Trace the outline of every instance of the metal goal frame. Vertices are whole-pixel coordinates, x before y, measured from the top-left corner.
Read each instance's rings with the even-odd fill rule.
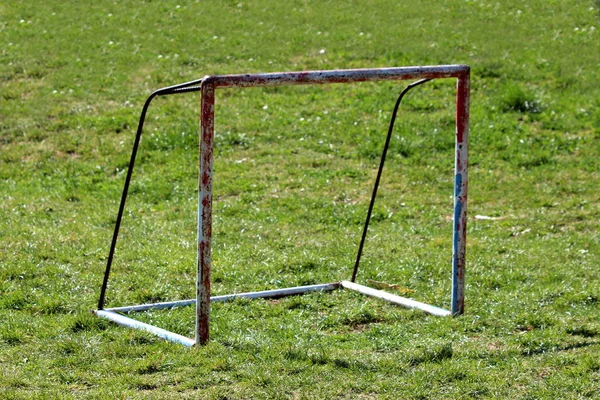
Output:
[[[98,304],[97,315],[124,326],[147,331],[165,339],[188,346],[205,345],[209,342],[210,302],[229,301],[238,298],[268,298],[288,296],[314,291],[327,291],[344,288],[406,307],[418,309],[437,316],[461,315],[464,311],[466,231],[467,212],[469,111],[470,93],[470,67],[466,65],[441,65],[386,68],[312,71],[229,75],[215,75],[158,90],[152,93],[145,103],[140,119],[129,165]],[[216,89],[289,85],[308,85],[373,81],[421,79],[417,84],[429,79],[452,78],[457,79],[456,102],[454,198],[451,309],[447,310],[355,283],[360,251],[351,280],[313,285],[210,297],[210,286],[212,225],[214,125],[215,120],[214,111]],[[201,91],[200,116],[200,135],[197,264],[196,299],[119,307],[105,308],[105,297],[117,239],[146,113],[150,103],[154,97],[194,91]],[[132,312],[195,305],[196,310],[195,339],[189,338],[131,318],[127,314]],[[385,158],[386,146],[380,167],[380,174]],[[379,173],[372,199],[374,203]],[[368,216],[362,240],[368,227]],[[396,105],[396,113],[403,91]],[[392,120],[387,146],[393,125]]]

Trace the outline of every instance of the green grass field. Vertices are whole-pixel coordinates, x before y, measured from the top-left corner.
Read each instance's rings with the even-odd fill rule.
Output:
[[[0,398],[357,399],[457,399],[461,398],[562,399],[600,398],[600,3],[593,1],[307,1],[12,1],[0,5]],[[472,67],[469,209],[465,316],[442,319],[344,291],[273,300],[241,301],[213,305],[210,345],[190,349],[101,320],[90,312],[96,305],[142,101],[152,90],[212,74],[445,64],[464,63]],[[392,107],[403,82],[389,83],[223,90],[217,94],[214,202],[213,295],[343,280],[350,276]],[[432,81],[409,93],[401,107],[358,279],[399,285],[408,297],[448,308],[450,299],[455,80]],[[156,100],[151,107],[133,179],[107,299],[110,306],[193,298],[195,291],[199,97],[197,93]],[[193,308],[137,314],[136,318],[191,337],[195,326]]]

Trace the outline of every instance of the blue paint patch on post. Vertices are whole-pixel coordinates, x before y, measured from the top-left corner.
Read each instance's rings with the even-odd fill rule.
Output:
[[[455,197],[458,197],[460,194],[462,190],[462,173],[461,175],[460,173],[455,175],[455,187],[454,194],[455,192]]]
[[[458,276],[459,239],[460,222],[460,218],[462,211],[463,204],[459,197],[462,190],[462,174],[455,174],[455,204],[453,225],[454,229],[453,236],[453,258],[452,262],[453,270],[452,289],[451,310],[454,315],[458,310],[459,281]]]
[[[459,236],[460,216],[462,212],[462,202],[459,198],[462,190],[462,174],[457,174],[455,177],[455,204],[453,225],[454,227],[454,233],[453,242],[454,246],[453,250],[454,250],[453,264],[456,265],[456,259],[459,247],[458,246]]]
[[[462,202],[458,201],[457,202],[455,207],[454,222],[454,247],[455,257],[458,251],[459,233],[459,223],[458,218],[459,218],[462,211]]]

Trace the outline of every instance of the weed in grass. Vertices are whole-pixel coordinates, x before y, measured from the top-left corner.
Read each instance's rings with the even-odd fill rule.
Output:
[[[0,332],[0,339],[5,343],[9,345],[16,345],[24,343],[25,339],[23,333],[18,330],[9,328],[8,326],[3,326]]]
[[[81,312],[74,316],[70,325],[70,329],[73,333],[103,330],[107,329],[108,325],[107,321],[96,317],[96,316],[89,312]]]
[[[501,100],[501,107],[503,111],[515,111],[523,113],[540,113],[542,109],[541,101],[530,91],[526,90],[515,84],[506,86],[502,89]]]
[[[431,343],[426,345],[421,345],[413,350],[412,354],[407,357],[407,361],[412,367],[423,363],[436,362],[440,362],[446,359],[452,358],[453,354],[452,343]]]
[[[137,373],[142,375],[158,373],[158,372],[165,371],[169,369],[169,364],[164,362],[164,358],[158,358],[154,357],[149,360],[144,360],[138,368]]]
[[[591,338],[593,337],[600,336],[600,332],[596,329],[590,327],[584,326],[577,326],[575,327],[570,327],[566,329],[566,332],[571,335],[575,335],[580,336],[587,338]]]
[[[5,295],[1,300],[0,306],[4,309],[11,310],[20,310],[26,308],[28,304],[28,302],[23,293],[13,293],[15,294]]]
[[[81,347],[78,343],[73,340],[69,338],[61,338],[63,339],[58,342],[57,347],[59,353],[64,356],[68,356],[74,354],[76,354],[82,351]]]
[[[43,299],[39,307],[39,312],[42,314],[52,315],[55,314],[69,314],[72,310],[65,304],[62,301],[54,299]]]
[[[380,321],[380,319],[373,311],[366,309],[361,308],[360,310],[352,311],[350,315],[344,316],[340,322],[341,324],[349,326],[354,329],[358,329],[362,326],[371,323]]]

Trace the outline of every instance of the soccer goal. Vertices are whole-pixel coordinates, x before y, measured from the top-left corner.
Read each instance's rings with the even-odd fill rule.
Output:
[[[465,265],[467,194],[470,76],[470,68],[465,65],[443,65],[408,67],[317,71],[207,76],[201,79],[157,90],[150,95],[143,107],[133,147],[108,258],[96,314],[123,326],[147,331],[165,339],[188,346],[203,345],[209,341],[210,309],[211,302],[220,302],[243,298],[271,298],[302,294],[309,292],[348,289],[406,307],[417,309],[438,316],[461,315],[464,311]],[[218,296],[210,296],[211,276],[212,199],[214,132],[214,104],[218,88],[234,88],[291,85],[308,85],[378,81],[385,80],[418,80],[408,86],[400,93],[393,112],[374,187],[351,279],[329,283]],[[411,89],[433,79],[449,79],[457,79],[456,103],[455,158],[451,305],[449,310],[355,283],[365,239],[398,108],[405,93]],[[201,92],[200,117],[200,161],[199,182],[196,299],[107,308],[105,306],[107,288],[121,222],[147,110],[151,101],[155,97],[197,91]],[[166,309],[196,305],[195,339],[189,338],[131,318],[129,313],[154,309]]]

